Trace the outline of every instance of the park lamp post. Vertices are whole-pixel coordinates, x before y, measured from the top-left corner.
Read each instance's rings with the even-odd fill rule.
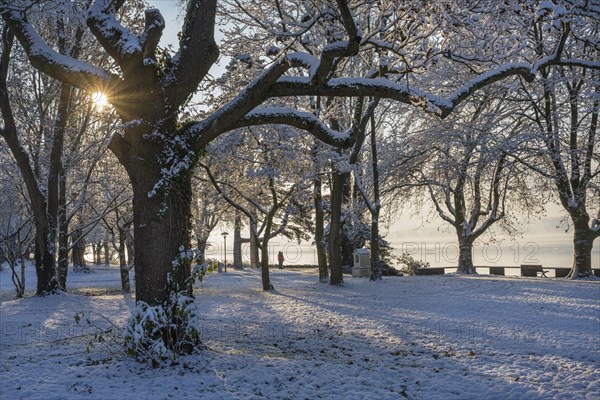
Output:
[[[228,236],[228,232],[222,232],[221,235],[223,236],[224,242],[224,271],[227,272],[227,266],[226,249],[226,237]]]

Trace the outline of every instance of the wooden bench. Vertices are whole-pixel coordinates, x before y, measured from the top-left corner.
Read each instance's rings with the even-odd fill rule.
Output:
[[[536,274],[541,273],[541,277],[547,278],[547,277],[546,273],[550,271],[544,271],[542,267],[542,265],[523,265],[522,263],[521,268],[521,276],[530,277],[535,277],[539,276]]]

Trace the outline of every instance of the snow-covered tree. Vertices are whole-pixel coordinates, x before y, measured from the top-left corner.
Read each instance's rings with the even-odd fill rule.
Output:
[[[220,195],[235,209],[246,216],[249,222],[251,233],[260,251],[260,260],[264,290],[269,290],[273,288],[269,275],[269,241],[278,235],[303,238],[303,221],[310,221],[305,210],[309,195],[308,188],[312,175],[310,156],[300,141],[296,140],[297,132],[293,129],[281,129],[257,127],[231,133],[207,148],[207,157],[200,162],[208,179]]]
[[[505,89],[487,90],[482,99],[473,99],[460,111],[442,123],[434,120],[425,121],[424,130],[418,140],[422,142],[427,159],[423,161],[420,172],[412,182],[413,192],[420,192],[432,204],[438,216],[455,230],[459,245],[458,273],[470,274],[475,273],[472,256],[473,243],[495,224],[500,223],[509,233],[513,233],[521,222],[506,218],[518,211],[521,218],[530,213],[540,210],[543,204],[541,196],[533,196],[524,171],[510,154],[520,154],[522,118],[512,103],[501,101]]]
[[[112,135],[110,147],[128,173],[133,189],[136,286],[136,299],[158,305],[168,298],[167,283],[181,248],[190,249],[191,183],[192,169],[204,147],[225,132],[245,126],[283,124],[306,130],[321,140],[335,146],[350,146],[358,128],[356,118],[343,133],[334,131],[313,114],[288,108],[273,108],[268,99],[301,96],[386,98],[420,107],[443,118],[482,87],[510,76],[518,75],[531,82],[541,67],[553,64],[580,65],[600,69],[598,60],[566,58],[560,45],[571,32],[565,27],[558,45],[545,47],[543,56],[530,53],[528,48],[519,48],[521,26],[512,26],[513,15],[538,11],[516,10],[516,1],[499,4],[466,0],[455,3],[424,3],[422,9],[397,7],[395,2],[329,1],[307,2],[275,0],[230,4],[249,10],[241,14],[234,34],[243,37],[244,24],[255,24],[255,42],[289,41],[301,44],[297,52],[282,46],[275,57],[261,63],[260,73],[225,103],[212,105],[201,121],[180,124],[179,115],[199,86],[209,78],[208,73],[220,55],[214,34],[217,0],[191,0],[187,2],[177,53],[161,50],[157,47],[165,24],[157,9],[146,10],[144,27],[140,30],[115,16],[126,0],[94,0],[86,12],[85,19],[89,31],[117,65],[116,69],[95,65],[92,60],[79,61],[52,48],[28,18],[30,3],[1,0],[0,12],[24,48],[32,65],[60,81],[91,92],[104,91],[123,122],[123,132]],[[416,78],[398,81],[385,77],[390,64],[368,65],[360,70],[382,70],[375,76],[343,75],[345,61],[373,63],[371,58],[361,59],[361,52],[374,46],[397,55],[391,71],[437,68],[436,61],[446,54],[448,67],[457,62],[478,64],[474,76],[456,85],[425,84]],[[495,53],[495,57],[483,59],[445,48],[445,36],[451,33],[457,44],[458,32],[473,36],[475,53]],[[375,31],[361,31],[363,15],[377,15],[387,22],[392,16],[397,23],[382,22]],[[173,279],[182,287],[190,273],[188,265],[174,271]],[[426,27],[425,36],[397,28],[399,23]],[[302,42],[313,40],[322,44],[314,54],[301,48]],[[564,6],[586,11],[591,3],[571,5],[565,1]],[[256,64],[259,59],[243,57],[239,60]],[[283,12],[264,14],[274,6]],[[384,38],[375,38],[383,31]],[[5,123],[4,131],[12,128]]]
[[[13,161],[9,156],[9,152],[4,143],[0,143],[0,190],[3,194],[0,198],[0,272],[6,262],[11,271],[11,279],[15,287],[17,299],[23,297],[25,289],[25,276],[26,260],[28,261],[34,238],[34,227],[27,201],[24,197],[25,188],[18,177],[19,171]]]
[[[529,152],[536,160],[523,161],[535,173],[551,182],[554,188],[553,192],[568,216],[568,223],[573,229],[574,262],[570,276],[574,278],[593,277],[591,258],[594,242],[600,235],[600,142],[598,138],[598,121],[600,110],[600,73],[585,66],[559,66],[542,67],[535,85],[523,84],[515,99],[523,104],[523,112],[530,120],[530,133]],[[572,19],[568,26],[575,34],[561,45],[566,48],[565,53],[569,57],[578,57],[584,55],[592,59],[600,59],[598,14],[585,15],[571,14]],[[556,26],[552,25],[549,14],[544,13],[532,25],[530,41],[538,44],[537,51],[542,55],[548,37],[559,40]]]
[[[22,53],[14,58],[14,71],[9,71],[10,56],[13,45],[13,34],[8,25],[3,26],[3,47],[0,83],[1,105],[5,128],[2,134],[18,164],[27,189],[36,226],[36,242],[35,246],[37,279],[37,294],[43,294],[64,286],[64,280],[59,277],[60,271],[56,271],[56,259],[57,255],[56,242],[59,224],[60,180],[64,171],[62,159],[65,137],[75,91],[68,84],[59,84],[31,70],[25,65]],[[67,42],[65,21],[60,19],[50,19],[43,28],[47,31],[54,32],[58,38],[56,45],[61,53],[77,58],[82,47],[81,36],[76,34],[74,42]],[[25,81],[26,75],[32,76],[33,81],[29,82]],[[28,135],[31,141],[27,143],[25,139]]]
[[[99,164],[97,175],[98,184],[101,189],[101,194],[98,198],[101,202],[96,201],[94,207],[101,217],[102,222],[101,227],[108,235],[113,249],[117,251],[121,278],[121,288],[123,292],[131,292],[129,272],[132,267],[129,262],[128,258],[128,243],[132,234],[133,215],[132,204],[132,196],[131,189],[126,181],[125,172],[113,157],[105,157]],[[119,176],[123,179],[113,179]]]

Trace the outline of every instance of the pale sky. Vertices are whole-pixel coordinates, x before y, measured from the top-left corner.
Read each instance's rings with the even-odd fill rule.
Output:
[[[548,267],[568,267],[572,266],[573,249],[572,242],[573,238],[572,230],[566,233],[564,227],[558,228],[563,213],[559,206],[550,206],[546,216],[539,220],[528,223],[524,222],[522,235],[512,239],[495,230],[496,244],[481,242],[474,250],[474,261],[476,265],[500,265],[541,264]],[[456,265],[456,236],[441,219],[437,219],[427,226],[423,226],[420,217],[411,217],[408,210],[397,218],[390,228],[387,237],[398,253],[409,251],[417,258],[429,261],[432,265],[445,266]],[[177,47],[177,35],[182,24],[182,18],[178,18],[179,8],[175,0],[148,1],[151,7],[159,8],[166,22],[166,27],[161,42],[163,46],[170,43]],[[309,243],[303,243],[300,247],[281,238],[274,238],[271,245],[270,255],[273,259],[278,250],[286,250],[288,263],[316,263],[315,254]],[[219,230],[211,236],[212,249],[208,255],[219,259],[223,253],[223,239]],[[596,240],[594,244],[592,264],[593,268],[600,268],[600,240]],[[229,235],[227,245],[228,260],[231,256],[233,236]],[[210,72],[218,77],[223,68],[215,67]]]

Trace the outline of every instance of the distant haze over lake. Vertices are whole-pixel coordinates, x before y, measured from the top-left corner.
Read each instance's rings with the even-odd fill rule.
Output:
[[[550,217],[524,224],[522,234],[512,239],[495,228],[493,239],[488,235],[478,240],[473,249],[474,262],[475,266],[518,266],[522,264],[540,264],[546,267],[554,267],[571,268],[573,260],[573,231],[555,228],[560,222],[560,217]],[[421,226],[421,222],[414,218],[404,216],[391,225],[385,238],[393,245],[395,255],[399,255],[403,252],[409,252],[414,258],[429,262],[433,266],[456,266],[458,257],[457,236],[444,225],[435,223],[428,226]],[[308,242],[303,242],[299,245],[282,237],[276,237],[269,242],[269,256],[274,264],[278,251],[283,251],[286,259],[285,265],[317,264],[316,249]],[[223,241],[220,230],[214,232],[210,239],[210,245],[207,249],[207,256],[221,260],[223,256]],[[592,258],[592,268],[600,268],[600,240],[595,240]],[[228,235],[227,240],[227,259],[230,264],[233,259],[233,235]],[[249,262],[248,244],[244,244],[243,255],[245,262]],[[247,236],[246,228],[241,236]]]

